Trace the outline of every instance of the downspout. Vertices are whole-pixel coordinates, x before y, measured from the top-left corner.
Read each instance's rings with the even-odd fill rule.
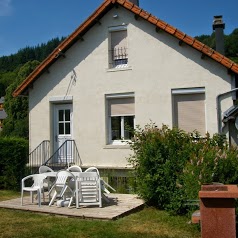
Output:
[[[233,89],[229,91],[218,95],[216,99],[217,109],[217,113],[218,129],[218,134],[222,134],[222,127],[221,112],[221,97],[226,96],[231,93],[238,91],[238,88],[234,88],[236,89]]]

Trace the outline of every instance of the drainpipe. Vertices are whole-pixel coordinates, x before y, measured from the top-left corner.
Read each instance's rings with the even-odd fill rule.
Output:
[[[221,112],[221,99],[222,101],[221,97],[226,96],[234,92],[238,91],[238,88],[234,88],[236,89],[233,89],[229,91],[218,95],[216,99],[217,109],[217,113],[218,129],[218,133],[221,134],[222,134],[222,127]]]

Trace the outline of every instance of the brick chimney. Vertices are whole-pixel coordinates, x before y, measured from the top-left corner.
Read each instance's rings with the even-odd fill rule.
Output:
[[[224,46],[224,31],[223,31],[225,28],[225,24],[223,22],[222,15],[218,15],[220,16],[214,16],[213,25],[213,30],[215,30],[216,49],[216,51],[218,51],[220,53],[224,55],[225,51]]]
[[[139,0],[129,0],[129,1],[138,6],[139,6]]]
[[[138,6],[139,6],[139,0],[127,0],[129,1]],[[103,0],[106,1],[108,0]]]

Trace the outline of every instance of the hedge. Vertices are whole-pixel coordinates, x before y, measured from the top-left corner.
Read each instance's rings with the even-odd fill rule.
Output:
[[[8,189],[19,190],[20,186],[20,182],[22,178],[26,175],[26,165],[28,158],[28,140],[27,140],[20,138],[14,138],[0,137],[0,189]]]

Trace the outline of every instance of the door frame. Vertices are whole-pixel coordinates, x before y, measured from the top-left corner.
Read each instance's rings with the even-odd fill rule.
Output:
[[[70,134],[69,139],[73,139],[73,104],[71,103],[62,103],[58,104],[54,104],[53,107],[53,134],[52,132],[53,138],[53,149],[54,153],[59,147],[58,140],[59,133],[58,132],[58,110],[63,109],[70,109]]]

